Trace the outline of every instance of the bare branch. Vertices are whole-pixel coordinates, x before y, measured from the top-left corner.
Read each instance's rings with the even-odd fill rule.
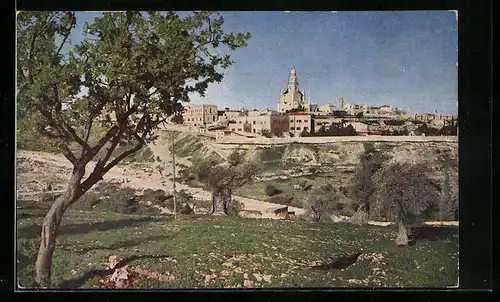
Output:
[[[77,159],[73,153],[71,151],[67,145],[63,143],[64,144],[60,144],[60,146],[59,146],[63,153],[66,158],[75,166],[77,165]]]
[[[92,172],[88,177],[82,184],[83,191],[85,191],[92,187],[95,183],[102,179],[102,177],[106,172],[104,171],[104,167],[113,152],[118,144],[122,132],[117,133],[108,144],[110,146],[106,149],[106,153],[97,162]]]
[[[92,148],[92,153],[95,155],[110,139],[118,134],[120,129],[119,128],[117,125],[112,126],[107,132],[104,137],[101,138],[97,144],[97,145]]]
[[[109,164],[104,167],[103,172],[103,173],[107,173],[110,169],[119,163],[120,161],[136,152],[141,149],[144,145],[145,144],[144,139],[145,134],[139,141],[137,145],[130,149],[124,152],[111,161]]]
[[[72,12],[72,20],[66,33],[64,36],[63,40],[56,53],[56,55],[59,55],[71,32],[71,29],[73,25],[73,23],[75,19],[75,12]]]

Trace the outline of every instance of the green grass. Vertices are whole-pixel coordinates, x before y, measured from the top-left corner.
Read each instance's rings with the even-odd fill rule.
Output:
[[[456,229],[438,228],[434,230],[448,230],[441,235],[417,240],[415,245],[405,248],[399,248],[394,245],[395,228],[370,226],[360,227],[344,224],[312,223],[296,220],[282,221],[201,216],[181,216],[177,221],[165,216],[142,216],[97,212],[76,211],[70,209],[66,214],[59,231],[53,263],[53,285],[65,288],[94,288],[99,286],[99,279],[103,278],[109,255],[116,255],[123,258],[134,256],[127,264],[162,273],[170,272],[175,278],[170,281],[160,281],[156,279],[141,279],[140,288],[190,288],[243,286],[245,272],[255,287],[344,287],[358,286],[355,280],[365,280],[363,286],[386,287],[408,286],[417,287],[434,287],[455,286],[458,274],[458,237]],[[20,286],[30,286],[33,282],[33,266],[39,242],[40,225],[48,206],[27,202],[19,202],[17,223],[18,279]],[[311,269],[309,263],[316,260],[325,261],[340,254],[353,252],[360,248],[369,254],[381,254],[382,258],[379,262],[363,259],[343,270],[320,271]],[[209,283],[204,284],[204,276],[213,272],[217,277]],[[254,272],[270,278],[268,282],[253,276]]]

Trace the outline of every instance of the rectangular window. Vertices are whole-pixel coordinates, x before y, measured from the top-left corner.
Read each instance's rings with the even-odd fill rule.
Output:
[[[297,120],[297,123],[301,123],[303,121],[301,120]]]
[[[300,127],[296,127],[296,130],[300,130],[301,128]]]
[[[294,127],[290,127],[290,130],[294,130]]]
[[[238,131],[242,131],[242,129],[240,128],[238,128]]]

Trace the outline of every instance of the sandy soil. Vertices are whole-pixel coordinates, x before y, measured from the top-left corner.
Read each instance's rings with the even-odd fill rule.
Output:
[[[71,163],[62,155],[43,152],[19,151],[17,156],[19,165],[22,171],[17,176],[18,191],[21,193],[33,191],[39,191],[44,190],[49,183],[52,184],[52,189],[57,190],[64,189],[64,185],[69,178],[72,167]],[[106,181],[116,181],[121,182],[125,185],[140,191],[146,189],[161,189],[167,191],[173,191],[173,183],[165,178],[171,178],[171,173],[166,172],[172,170],[172,165],[168,161],[170,158],[168,151],[163,150],[159,152],[155,152],[156,150],[161,149],[153,146],[155,150],[154,154],[160,158],[162,162],[154,163],[118,165],[112,168],[103,178]],[[243,203],[245,211],[241,214],[245,216],[259,218],[275,218],[271,215],[266,213],[267,209],[277,205],[259,200],[237,196],[233,196],[234,199]],[[211,193],[201,188],[193,188],[184,184],[176,183],[176,189],[179,190],[183,189],[197,199],[211,201]],[[95,162],[90,162],[85,175],[88,176],[94,168]],[[299,208],[289,207],[290,211],[294,211],[297,215],[301,214],[305,211]],[[254,214],[246,212],[258,211],[262,214]],[[164,166],[164,170],[160,173],[158,167]],[[30,186],[34,180],[36,180],[35,184]]]

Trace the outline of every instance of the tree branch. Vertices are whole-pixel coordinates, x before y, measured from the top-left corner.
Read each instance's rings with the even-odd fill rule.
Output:
[[[65,35],[64,36],[63,40],[56,53],[56,55],[59,55],[62,48],[66,42],[71,32],[71,28],[72,28],[75,17],[75,12],[73,12],[71,13],[72,17],[72,20],[70,24],[69,23],[69,28],[67,28],[67,31]]]
[[[103,174],[107,173],[110,169],[116,165],[122,160],[125,158],[141,149],[144,145],[144,134],[143,137],[139,138],[139,140],[138,144],[134,147],[124,152],[111,161],[109,164],[104,167],[102,172]]]
[[[77,159],[73,153],[71,151],[67,145],[63,143],[63,144],[60,145],[61,151],[62,151],[64,156],[75,166],[77,165]]]

